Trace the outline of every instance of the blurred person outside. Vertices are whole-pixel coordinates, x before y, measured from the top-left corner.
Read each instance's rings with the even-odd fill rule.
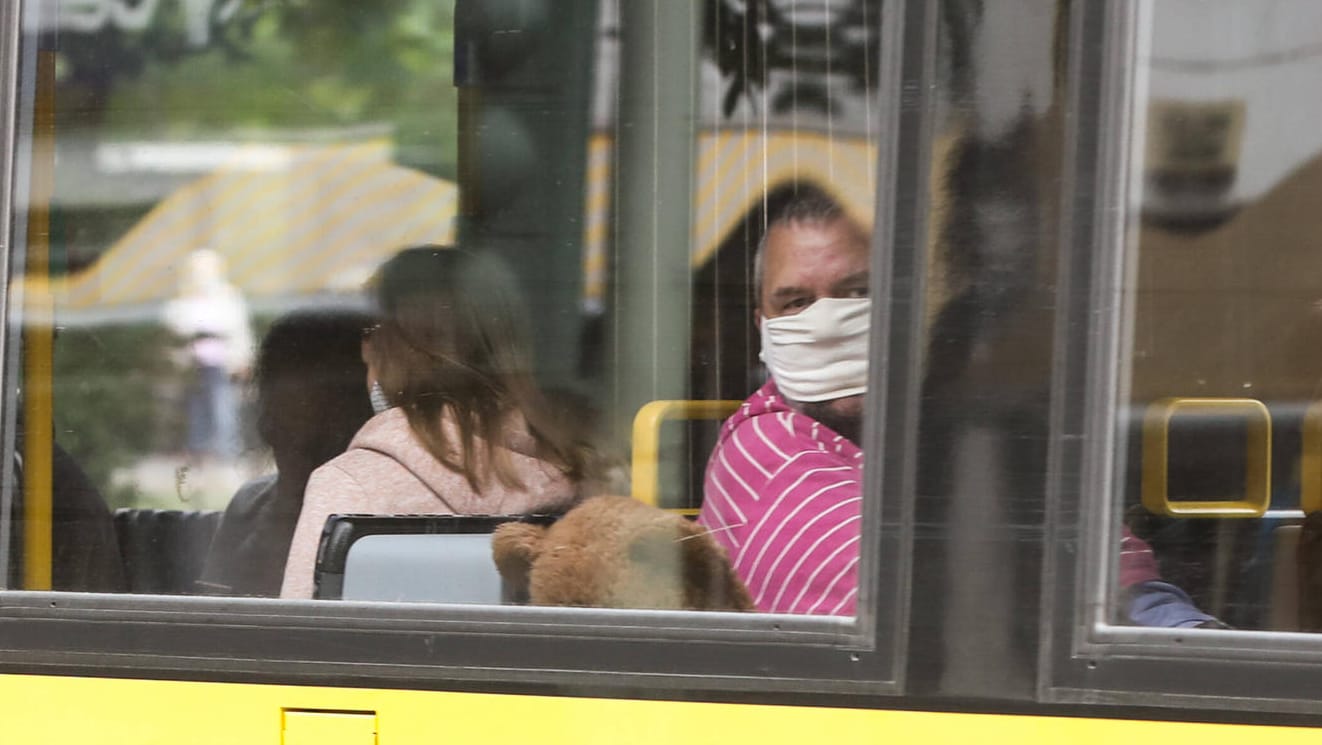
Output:
[[[314,471],[309,481],[287,561],[281,596],[295,598],[312,598],[317,547],[327,516],[338,513],[401,514],[511,514],[564,511],[577,499],[587,469],[584,451],[556,422],[533,379],[529,319],[512,274],[493,256],[439,246],[423,246],[403,250],[384,265],[372,283],[378,323],[362,345],[375,416],[360,429],[346,452]]]
[[[190,253],[180,279],[179,295],[167,303],[164,310],[164,324],[185,346],[184,362],[190,369],[186,407],[187,421],[186,447],[190,458],[234,458],[240,453],[239,404],[235,381],[246,377],[251,363],[253,342],[246,305],[239,291],[227,281],[224,259],[211,249],[199,249]]]
[[[202,593],[278,597],[286,561],[308,479],[315,469],[346,450],[355,433],[374,414],[364,384],[368,372],[360,354],[363,336],[373,323],[366,313],[334,309],[311,309],[292,312],[274,321],[262,342],[255,367],[258,436],[271,449],[277,472],[244,484],[229,503],[208,554],[198,586]]]

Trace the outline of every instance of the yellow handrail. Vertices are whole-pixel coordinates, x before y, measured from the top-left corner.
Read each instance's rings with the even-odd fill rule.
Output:
[[[1271,416],[1265,405],[1254,399],[1220,398],[1166,398],[1149,405],[1144,420],[1143,431],[1141,496],[1144,507],[1151,513],[1177,517],[1230,518],[1261,517],[1270,506],[1271,436]],[[1248,427],[1246,448],[1244,494],[1241,500],[1170,500],[1168,490],[1169,422],[1177,413],[1194,414],[1232,414],[1244,417]]]
[[[743,402],[736,400],[657,400],[649,403],[640,408],[633,421],[631,481],[633,498],[657,507],[659,486],[659,440],[661,424],[668,419],[723,419],[736,410]]]
[[[24,437],[23,482],[23,587],[29,590],[50,590],[52,583],[52,451],[54,438],[52,389],[53,361],[53,302],[45,287],[50,271],[49,239],[50,209],[53,191],[55,119],[54,112],[55,52],[41,51],[36,60],[37,87],[34,116],[29,214],[25,274],[29,280],[36,280],[24,295],[23,365],[23,417]]]
[[[1309,405],[1305,413],[1302,425],[1302,434],[1300,470],[1301,486],[1300,507],[1306,514],[1322,510],[1322,402],[1316,402]]]

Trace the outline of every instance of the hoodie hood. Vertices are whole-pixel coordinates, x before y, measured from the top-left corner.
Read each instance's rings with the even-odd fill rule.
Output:
[[[575,498],[575,487],[559,469],[535,456],[535,441],[522,425],[509,428],[504,441],[495,446],[507,454],[522,485],[518,487],[506,486],[493,476],[480,493],[475,493],[463,474],[448,467],[433,457],[409,425],[406,415],[401,409],[393,408],[373,417],[356,434],[346,455],[357,451],[387,458],[433,493],[445,511],[460,514],[494,514],[557,510],[568,506]],[[458,437],[457,427],[446,421],[447,435]]]

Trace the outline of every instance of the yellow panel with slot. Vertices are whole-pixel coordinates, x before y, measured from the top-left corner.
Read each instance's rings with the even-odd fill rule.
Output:
[[[718,745],[753,741],[762,745],[878,741],[877,732],[896,742],[1071,743],[1086,745],[1157,742],[1208,745],[1301,745],[1316,742],[1317,730],[1295,726],[1232,725],[1201,722],[920,711],[663,700],[637,700],[403,690],[6,675],[0,677],[0,700],[6,701],[5,742],[76,743],[118,742],[217,745],[276,742],[276,730],[293,712],[326,715],[334,710],[363,717],[356,724],[374,723],[376,742],[398,745],[417,743],[518,743],[600,745],[627,742],[639,745]],[[78,701],[78,716],[68,716],[70,701]],[[328,738],[317,743],[353,742]],[[1111,714],[1134,713],[1120,707]]]
[[[282,713],[282,745],[376,745],[378,732],[376,712],[366,711],[343,711],[297,710],[286,709]]]

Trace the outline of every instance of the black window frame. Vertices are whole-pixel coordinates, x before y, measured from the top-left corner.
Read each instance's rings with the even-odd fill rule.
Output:
[[[920,368],[921,287],[906,280],[921,275],[912,262],[924,246],[928,153],[929,100],[904,92],[924,89],[930,72],[936,16],[931,3],[885,0],[881,17],[881,104],[873,270],[873,346],[866,448],[863,561],[857,620],[766,615],[714,614],[515,607],[484,607],[0,591],[0,672],[388,687],[568,690],[621,691],[635,695],[658,691],[810,692],[880,695],[902,693],[909,587],[913,433]],[[35,35],[20,36],[21,20],[43,4],[29,0],[0,7],[0,65],[6,165],[0,199],[10,240],[4,250],[5,280],[26,249],[20,195],[30,171],[11,162],[29,143],[31,108]],[[5,455],[13,454],[14,395],[20,384],[14,333],[0,338],[6,366]],[[12,456],[3,467],[5,490],[13,489]],[[6,329],[21,329],[6,316]]]
[[[1065,189],[1070,195],[1062,225],[1060,282],[1062,297],[1056,324],[1057,357],[1053,377],[1053,427],[1043,591],[1039,700],[1060,703],[1105,702],[1148,706],[1291,713],[1322,713],[1322,636],[1292,632],[1149,628],[1115,625],[1108,621],[1115,602],[1116,553],[1121,531],[1114,458],[1125,439],[1117,394],[1127,311],[1121,301],[1130,236],[1131,136],[1135,113],[1135,78],[1143,64],[1144,0],[1117,0],[1104,3],[1074,3],[1080,12],[1072,19],[1070,64],[1072,137]]]

